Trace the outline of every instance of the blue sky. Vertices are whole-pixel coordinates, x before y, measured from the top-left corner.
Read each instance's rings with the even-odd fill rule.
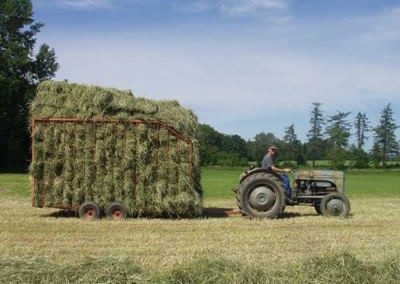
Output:
[[[350,121],[359,112],[366,113],[372,125],[376,126],[384,106],[391,102],[396,122],[400,125],[400,1],[364,0],[194,0],[33,0],[35,20],[46,23],[38,37],[38,44],[46,43],[55,49],[60,68],[56,79],[132,90],[135,95],[155,99],[177,99],[182,105],[195,111],[201,123],[205,123],[226,134],[238,134],[245,139],[251,139],[259,132],[272,132],[279,138],[283,137],[285,128],[293,123],[300,139],[304,142],[308,132],[311,102],[321,102],[325,116],[334,114],[338,111],[352,111]],[[400,138],[400,129],[396,134]]]

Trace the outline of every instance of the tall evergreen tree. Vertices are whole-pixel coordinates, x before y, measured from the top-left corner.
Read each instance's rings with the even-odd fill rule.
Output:
[[[313,102],[312,105],[310,123],[311,124],[311,128],[308,133],[307,136],[310,140],[318,139],[322,139],[323,135],[322,130],[323,130],[323,126],[325,121],[321,107],[322,107],[322,103],[317,102]]]
[[[338,147],[343,149],[348,146],[349,142],[351,123],[347,119],[351,112],[346,113],[338,111],[337,114],[330,116],[327,121],[328,125],[326,131],[329,137],[328,139],[333,147]]]
[[[285,134],[283,138],[283,142],[287,143],[288,144],[292,144],[296,142],[297,140],[297,134],[295,132],[294,124],[291,124],[291,125],[285,128]]]
[[[354,122],[354,126],[356,130],[355,134],[356,136],[356,143],[357,149],[361,150],[365,144],[365,143],[368,138],[367,134],[370,130],[369,121],[365,113],[358,112]]]
[[[327,121],[328,125],[326,129],[328,136],[329,147],[330,146],[327,156],[331,163],[332,168],[337,169],[345,169],[345,162],[347,158],[347,153],[345,148],[348,146],[349,142],[351,123],[347,119],[351,112],[346,113],[338,111],[337,114],[330,116]]]
[[[374,135],[373,155],[376,162],[382,162],[383,167],[386,167],[387,156],[390,154],[394,154],[398,153],[399,149],[399,143],[396,139],[395,130],[400,127],[395,123],[393,116],[393,111],[390,104],[386,105],[381,113],[381,117],[378,126],[373,129]]]
[[[285,128],[285,134],[283,138],[283,142],[285,146],[284,153],[285,157],[283,158],[286,160],[297,160],[301,150],[301,142],[298,140],[297,135],[295,132],[294,124],[291,124],[291,125]]]
[[[21,167],[26,165],[29,158],[29,149],[30,141],[28,129],[28,106],[30,101],[34,96],[37,83],[45,79],[49,79],[53,77],[58,68],[58,65],[55,58],[55,52],[46,45],[42,45],[39,49],[39,53],[35,56],[33,53],[36,41],[36,36],[44,24],[34,22],[32,4],[30,0],[2,0],[0,3],[0,138],[0,157],[0,167]]]
[[[311,157],[313,167],[315,167],[315,160],[321,157],[323,151],[322,148],[324,143],[322,139],[323,137],[322,129],[325,122],[322,109],[321,108],[322,104],[318,102],[313,102],[312,105],[310,123],[311,127],[307,135],[308,139],[308,143],[307,147]]]

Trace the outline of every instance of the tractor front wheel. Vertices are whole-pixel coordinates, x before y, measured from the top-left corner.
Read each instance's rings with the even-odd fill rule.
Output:
[[[330,193],[323,197],[321,201],[320,206],[321,213],[323,216],[334,217],[347,217],[350,211],[350,202],[347,197],[342,194],[338,193]]]

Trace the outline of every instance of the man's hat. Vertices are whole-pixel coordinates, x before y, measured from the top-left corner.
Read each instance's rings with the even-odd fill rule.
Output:
[[[279,150],[278,149],[278,147],[274,145],[272,145],[267,148],[275,151]]]

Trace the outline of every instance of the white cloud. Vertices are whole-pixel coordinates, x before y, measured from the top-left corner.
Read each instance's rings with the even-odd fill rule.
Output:
[[[173,2],[176,9],[181,12],[186,13],[201,13],[214,11],[220,14],[232,17],[251,17],[259,15],[266,15],[271,16],[286,12],[289,5],[289,0],[207,0],[187,1],[178,0]]]
[[[234,17],[243,16],[251,16],[268,13],[273,13],[285,11],[289,4],[289,0],[197,0],[193,1],[181,0],[176,0],[172,1],[168,0],[122,0],[118,1],[114,0],[56,0],[58,5],[71,9],[83,10],[98,9],[112,9],[129,6],[130,5],[147,5],[164,3],[166,5],[182,13],[203,13],[213,11]]]
[[[220,8],[221,12],[234,16],[238,16],[245,15],[251,13],[269,12],[275,10],[283,10],[287,8],[288,4],[288,0],[220,0]]]
[[[109,0],[58,0],[58,5],[68,8],[80,10],[85,10],[101,8],[102,9],[111,9],[115,7],[115,1]]]
[[[370,21],[374,23],[374,25],[368,25],[370,28],[364,35],[366,39],[373,42],[376,41],[400,41],[400,7],[394,7],[396,8],[389,9],[376,16],[369,17],[364,21]]]
[[[173,2],[173,8],[180,12],[185,13],[191,13],[198,14],[207,12],[215,10],[218,10],[219,5],[218,1],[214,0],[199,0],[195,1],[179,1]]]

